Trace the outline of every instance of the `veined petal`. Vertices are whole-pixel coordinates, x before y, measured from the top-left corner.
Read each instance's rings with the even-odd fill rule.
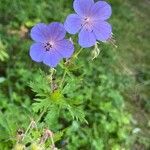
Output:
[[[58,53],[60,53],[60,55],[64,58],[70,58],[72,55],[74,51],[74,47],[71,41],[64,39],[65,40],[58,41],[56,44],[56,48],[55,48]]]
[[[82,25],[81,21],[81,17],[80,17],[76,14],[70,14],[67,18],[64,24],[64,26],[67,32],[71,34],[75,34],[80,30]]]
[[[99,20],[106,20],[111,16],[112,12],[111,6],[106,2],[102,1],[99,1],[97,2],[92,6],[91,11],[91,17],[92,15],[93,19],[97,20],[101,19]]]
[[[48,40],[53,40],[57,41],[61,40],[65,37],[66,33],[65,29],[63,25],[63,24],[56,22],[54,22],[48,25],[48,32],[50,36],[50,39]]]
[[[94,45],[95,45],[96,42],[96,38],[93,32],[90,31],[85,29],[82,29],[79,34],[79,43],[81,47],[85,48],[90,47]]]
[[[52,50],[51,48],[51,51],[46,52],[46,54],[44,56],[43,63],[53,68],[56,67],[59,62],[62,58],[62,56],[58,53],[57,53],[55,49]]]
[[[48,36],[47,29],[47,25],[43,23],[38,23],[38,24],[34,26],[31,30],[31,37],[34,41],[39,42],[45,42],[48,38],[49,34]]]
[[[93,31],[95,35],[97,40],[104,41],[105,41],[111,37],[112,29],[111,25],[107,22],[105,21],[96,21],[95,20],[94,25]]]
[[[89,15],[90,10],[92,6],[94,3],[94,1],[92,0],[74,0],[73,6],[75,11],[79,16],[84,17],[88,15]]]
[[[45,52],[45,50],[41,43],[35,43],[31,45],[30,50],[30,55],[32,59],[33,60],[37,62],[42,62],[43,61],[43,57]]]

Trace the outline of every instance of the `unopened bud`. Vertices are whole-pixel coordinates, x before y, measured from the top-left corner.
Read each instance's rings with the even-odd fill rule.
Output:
[[[21,144],[16,144],[13,150],[24,150],[25,148],[25,146]]]
[[[24,135],[24,130],[22,129],[18,129],[17,132],[17,141],[23,140],[22,139]]]
[[[99,53],[100,55],[100,50],[98,46],[98,43],[96,43],[93,51],[92,52],[92,60],[93,60],[98,57]]]
[[[52,131],[51,131],[47,129],[44,131],[44,133],[41,139],[40,140],[40,144],[41,144],[45,143],[48,138],[50,137],[50,139],[53,135]]]
[[[48,137],[52,137],[53,136],[53,132],[48,129],[46,129],[45,134],[47,134]]]
[[[35,120],[31,121],[31,127],[32,129],[37,128],[36,122],[34,121]]]
[[[34,143],[31,145],[31,150],[44,150],[44,149],[41,145]]]

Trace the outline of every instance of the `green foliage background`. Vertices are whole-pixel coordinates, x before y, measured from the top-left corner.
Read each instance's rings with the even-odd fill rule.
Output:
[[[37,64],[32,61],[29,56],[29,48],[32,42],[29,35],[30,30],[32,26],[39,22],[49,23],[53,21],[59,21],[63,22],[69,13],[73,12],[72,5],[72,1],[68,0],[59,0],[55,1],[51,0],[0,0],[0,149],[5,150],[11,149],[16,145],[17,139],[17,131],[21,130],[25,131],[30,123],[31,119],[39,117],[40,108],[48,107],[48,111],[44,112],[44,117],[39,120],[38,127],[38,132],[33,131],[30,136],[25,139],[24,145],[33,145],[41,135],[44,128],[48,128],[54,132],[54,136],[57,147],[61,149],[78,150],[117,150],[126,149],[124,150],[141,149],[148,150],[150,147],[150,120],[150,111],[149,88],[150,80],[149,63],[150,65],[149,52],[150,46],[149,42],[150,36],[150,24],[149,17],[150,11],[148,5],[150,4],[148,0],[130,0],[109,0],[112,6],[113,12],[110,22],[113,27],[113,31],[117,47],[111,44],[99,44],[100,54],[96,59],[92,60],[91,53],[93,49],[83,49],[81,53],[75,61],[73,58],[71,66],[67,68],[68,73],[65,80],[63,88],[52,94],[48,82],[49,68],[41,64]],[[56,83],[59,83],[63,75],[62,69],[59,65],[55,74]],[[76,47],[77,52],[80,47]]]

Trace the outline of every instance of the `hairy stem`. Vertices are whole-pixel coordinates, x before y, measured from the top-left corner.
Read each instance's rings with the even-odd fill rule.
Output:
[[[65,69],[62,79],[60,83],[60,86],[58,87],[62,88],[65,78],[65,77],[67,73],[66,69]]]
[[[50,78],[51,90],[54,91],[54,85],[53,80],[53,76],[55,72],[55,69],[53,68],[51,68],[50,73]]]

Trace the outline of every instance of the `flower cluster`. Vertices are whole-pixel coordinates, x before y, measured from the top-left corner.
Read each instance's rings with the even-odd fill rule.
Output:
[[[60,23],[56,22],[47,25],[43,23],[40,23],[33,27],[31,31],[31,38],[36,42],[31,46],[30,51],[30,55],[33,60],[37,62],[42,62],[47,65],[51,67],[56,67],[60,60],[64,58],[70,58],[73,54],[74,50],[74,46],[72,42],[66,39],[65,40],[66,31],[71,34],[74,34],[79,33],[78,36],[78,42],[81,47],[85,48],[90,47],[96,44],[97,40],[100,41],[107,41],[111,36],[112,30],[111,26],[107,21],[111,15],[111,6],[107,3],[103,1],[94,2],[94,0],[74,0],[73,6],[76,13],[77,14],[70,14],[67,18],[64,24],[64,25]]]

